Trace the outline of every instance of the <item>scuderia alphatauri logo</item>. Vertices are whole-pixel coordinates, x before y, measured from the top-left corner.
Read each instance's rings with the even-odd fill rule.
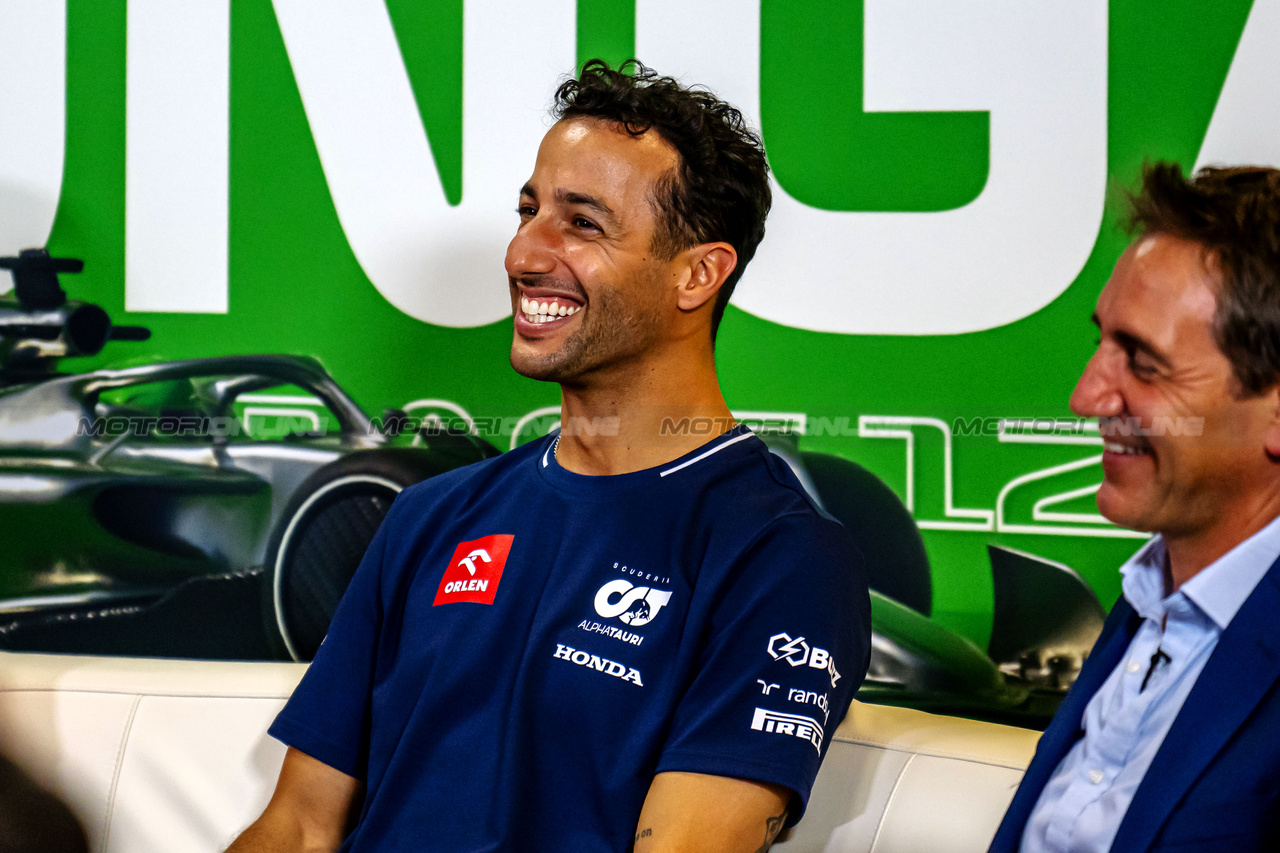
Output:
[[[671,599],[673,592],[645,586],[636,586],[624,578],[605,583],[596,593],[593,602],[596,613],[605,619],[616,619],[626,626],[637,627],[648,624]],[[600,634],[638,646],[644,641],[643,636],[617,625],[584,620],[577,627],[582,630]]]
[[[813,669],[826,669],[833,689],[842,676],[838,673],[833,656],[825,649],[810,646],[805,640],[804,636],[793,638],[787,633],[780,633],[772,636],[769,641],[767,651],[773,660],[785,660],[792,668],[807,665]]]
[[[607,583],[598,590],[594,600],[595,611],[603,618],[615,618],[632,627],[638,627],[651,622],[672,597],[672,592],[644,586],[636,586],[626,579],[618,579]]]

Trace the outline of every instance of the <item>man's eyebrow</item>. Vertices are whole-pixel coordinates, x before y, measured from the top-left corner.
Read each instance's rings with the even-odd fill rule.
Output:
[[[1115,330],[1109,334],[1126,350],[1133,350],[1140,351],[1164,367],[1169,367],[1171,363],[1165,355],[1142,338],[1131,333],[1119,330]],[[1091,320],[1095,326],[1101,328],[1101,323],[1096,312],[1091,315]]]
[[[555,191],[554,195],[557,201],[562,204],[579,205],[593,209],[603,216],[611,220],[616,220],[616,214],[610,206],[598,197],[589,194],[560,189]],[[525,183],[520,190],[521,196],[526,196],[536,201],[539,195],[530,183]]]
[[[1111,333],[1111,337],[1115,338],[1117,343],[1126,350],[1136,350],[1143,353],[1162,366],[1170,366],[1169,360],[1162,352],[1134,334],[1129,332],[1122,332],[1118,329]],[[1102,322],[1099,318],[1096,310],[1089,318],[1098,329],[1102,329]]]
[[[598,198],[587,194],[564,190],[557,190],[556,199],[562,203],[580,205],[591,208],[610,218],[615,218],[614,211],[605,202]]]
[[[1122,331],[1116,331],[1111,334],[1126,350],[1142,352],[1161,366],[1170,367],[1170,361],[1163,353],[1141,338],[1133,334]]]

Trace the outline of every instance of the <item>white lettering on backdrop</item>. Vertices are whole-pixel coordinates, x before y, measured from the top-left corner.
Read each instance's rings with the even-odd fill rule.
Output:
[[[52,228],[62,187],[65,129],[66,3],[49,1],[27,2],[20,0],[0,0],[0,32],[6,35],[0,54],[0,118],[4,129],[0,134],[0,256],[15,255],[19,249],[45,246]],[[12,288],[12,281],[9,275],[0,273],[0,294]]]
[[[1106,176],[1107,0],[1027,4],[1011,0],[893,2],[865,0],[865,105],[867,110],[982,110],[991,112],[990,172],[985,188],[970,205],[938,213],[828,212],[798,202],[778,187],[768,235],[734,302],[771,321],[806,329],[871,334],[930,334],[972,331],[1014,321],[1044,306],[1071,284],[1091,251],[1100,220]],[[376,288],[404,313],[439,325],[467,327],[495,321],[510,312],[500,260],[515,223],[515,194],[531,169],[551,90],[574,62],[575,4],[570,0],[517,4],[468,0],[464,16],[463,199],[455,208],[446,202],[386,8],[381,0],[336,0],[319,9],[304,0],[275,0],[275,8],[336,209],[354,253]],[[127,306],[132,310],[226,312],[228,1],[178,5],[135,0],[129,4],[127,155]],[[0,53],[0,114],[20,117],[0,138],[0,254],[47,243],[61,190],[65,132],[66,8],[63,2],[0,0],[0,25],[23,34]],[[637,0],[637,53],[660,70],[708,85],[759,121],[759,9],[726,11],[724,0]],[[1198,162],[1280,162],[1280,103],[1270,96],[1280,82],[1264,48],[1280,38],[1280,0],[1256,0],[1202,148]],[[698,22],[714,23],[719,37],[708,40]],[[179,265],[200,275],[173,275]]]

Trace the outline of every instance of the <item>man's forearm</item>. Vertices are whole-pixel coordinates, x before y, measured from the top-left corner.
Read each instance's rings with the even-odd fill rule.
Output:
[[[771,846],[773,842],[781,831],[784,825],[787,812],[786,807],[778,814],[770,817],[766,819],[765,824],[763,841],[761,846],[755,853],[765,853]]]
[[[767,851],[784,825],[792,792],[780,786],[733,778],[690,773],[663,773],[655,777],[641,813],[633,843],[634,853],[761,853]]]
[[[309,835],[298,821],[282,816],[265,814],[245,830],[228,849],[226,853],[333,853],[341,846],[342,838]]]
[[[332,853],[338,849],[352,826],[362,786],[359,781],[291,747],[286,753],[276,790],[262,815],[229,847],[227,853]]]
[[[685,836],[677,837],[676,833],[657,831],[650,825],[638,829],[632,847],[633,853],[701,853],[706,849],[701,842]],[[787,811],[784,807],[777,815],[766,818],[760,827],[761,839],[760,845],[754,849],[754,853],[766,853],[784,826]],[[732,843],[726,837],[717,840]],[[747,848],[743,847],[744,853]]]

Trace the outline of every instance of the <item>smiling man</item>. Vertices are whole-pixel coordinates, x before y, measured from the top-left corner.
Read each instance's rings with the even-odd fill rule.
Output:
[[[770,194],[763,148],[735,108],[638,65],[627,75],[593,62],[557,92],[555,117],[518,199],[519,225],[505,257],[515,323],[510,363],[522,374],[561,385],[563,430],[497,458],[426,481],[399,496],[354,578],[314,663],[270,732],[290,746],[272,803],[232,850],[505,851],[763,851],[785,823],[800,819],[822,756],[869,663],[869,602],[863,566],[845,530],[813,506],[789,469],[748,430],[734,424],[715,375],[714,338],[726,301],[763,235]]]
[[[1280,171],[1260,168],[1204,169],[1188,182],[1176,165],[1148,168],[1142,193],[1134,199],[1134,221],[1141,233],[1118,262],[1094,312],[1101,339],[1070,400],[1076,414],[1099,418],[1105,478],[1096,496],[1100,511],[1117,524],[1158,534],[1121,568],[1123,592],[1079,678],[1043,738],[991,849],[998,851],[1280,850],[1280,519]]]

